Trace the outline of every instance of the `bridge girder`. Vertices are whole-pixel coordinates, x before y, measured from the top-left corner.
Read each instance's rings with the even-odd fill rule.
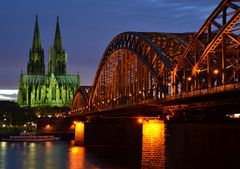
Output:
[[[175,95],[193,90],[203,90],[208,89],[217,85],[224,85],[238,82],[240,71],[240,46],[240,22],[240,0],[223,0],[212,13],[197,33],[163,33],[125,32],[120,34],[113,39],[106,49],[102,57],[98,67],[92,89],[87,100],[82,99],[84,110],[80,111],[81,113],[86,112],[106,110],[128,104],[136,104],[148,99],[159,99],[164,98],[167,94]],[[74,100],[72,107],[81,100]],[[84,97],[80,94],[79,97]]]
[[[240,30],[239,24],[240,16],[239,0],[223,0],[208,18],[197,33],[193,37],[185,51],[181,57],[178,63],[174,68],[173,75],[174,73],[174,90],[177,94],[176,88],[178,83],[182,83],[184,87],[183,91],[194,90],[199,90],[199,89],[212,87],[218,83],[217,85],[223,85],[231,83],[239,79],[239,48],[240,40],[239,36]]]
[[[79,111],[82,111],[83,109],[83,108],[87,107],[89,98],[89,94],[91,89],[91,86],[80,86],[77,90],[74,95],[73,100],[70,106],[70,111],[72,111],[72,113]]]
[[[100,109],[105,109],[114,106],[119,106],[141,101],[148,98],[161,98],[168,93],[169,83],[171,83],[171,79],[172,65],[176,64],[178,59],[184,51],[190,38],[192,37],[193,33],[172,34],[168,33],[149,33],[125,32],[114,38],[105,51],[99,65],[90,97],[89,104],[89,109],[93,110]]]

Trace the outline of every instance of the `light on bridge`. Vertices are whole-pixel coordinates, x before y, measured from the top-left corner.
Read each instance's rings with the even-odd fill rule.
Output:
[[[190,77],[189,76],[187,80],[190,81],[193,79]]]
[[[143,123],[143,119],[141,118],[139,118],[138,121],[138,123]]]
[[[236,114],[225,115],[228,117],[235,119],[239,119],[240,117],[240,113],[236,113]]]
[[[155,116],[157,117],[140,117],[137,119],[138,123],[148,123],[149,121],[153,121],[154,122],[160,119],[160,116]]]
[[[45,126],[45,130],[48,132],[52,131],[52,126],[49,124],[48,124]]]
[[[75,124],[73,124],[70,126],[70,130],[73,131],[75,130]]]
[[[216,68],[213,72],[214,74],[218,74],[219,72],[218,68],[217,70]]]

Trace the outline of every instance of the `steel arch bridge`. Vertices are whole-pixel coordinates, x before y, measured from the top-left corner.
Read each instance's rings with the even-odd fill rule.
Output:
[[[159,33],[153,32],[149,33],[141,32],[125,32],[118,35],[112,40],[105,50],[98,67],[93,85],[91,88],[80,87],[76,93],[73,100],[70,113],[78,114],[104,111],[118,108],[123,106],[137,104],[145,102],[149,100],[162,100],[192,91],[210,90],[214,87],[221,86],[225,87],[232,84],[239,84],[240,70],[240,0],[223,0],[216,8],[208,18],[197,33]]]

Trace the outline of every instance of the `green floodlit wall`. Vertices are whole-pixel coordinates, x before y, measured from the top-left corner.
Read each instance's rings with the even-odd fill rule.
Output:
[[[80,79],[78,75],[69,75],[55,76],[54,74],[48,75],[33,75],[21,74],[20,76],[19,89],[18,100],[18,104],[22,107],[40,107],[44,106],[57,107],[68,107],[70,104],[73,98],[73,96],[80,84]]]

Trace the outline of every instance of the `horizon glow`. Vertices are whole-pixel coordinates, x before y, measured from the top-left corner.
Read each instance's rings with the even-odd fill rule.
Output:
[[[16,89],[0,89],[0,100],[3,101],[3,100],[6,101],[6,100],[17,101],[18,90]]]

